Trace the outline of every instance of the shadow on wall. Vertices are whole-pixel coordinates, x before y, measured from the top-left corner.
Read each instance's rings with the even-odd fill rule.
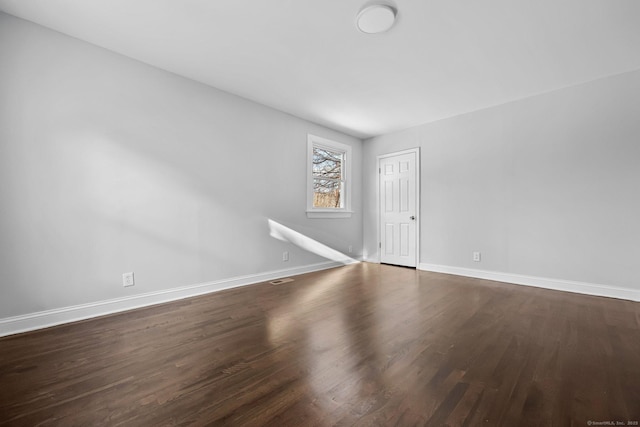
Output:
[[[268,223],[270,232],[270,236],[277,239],[285,242],[289,242],[307,251],[336,262],[346,265],[358,263],[359,261],[348,256],[317,241],[285,226],[269,218]]]

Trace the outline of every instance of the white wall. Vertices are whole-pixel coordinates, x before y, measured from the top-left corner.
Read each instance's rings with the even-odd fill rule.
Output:
[[[640,257],[640,70],[603,79],[378,137],[364,142],[364,217],[365,257],[377,261],[376,228],[376,155],[421,146],[421,263],[558,279],[640,290],[638,268]],[[482,263],[472,262],[472,251],[482,251]]]
[[[181,286],[313,264],[324,260],[268,236],[267,219],[272,218],[344,252],[352,244],[357,257],[362,244],[361,189],[361,141],[229,94],[177,76],[5,14],[0,16],[0,318],[145,293]],[[311,220],[306,218],[306,144],[308,132],[353,146],[354,216],[350,219]],[[123,289],[121,273],[135,271],[136,286]],[[281,262],[284,249],[292,254],[289,263]]]

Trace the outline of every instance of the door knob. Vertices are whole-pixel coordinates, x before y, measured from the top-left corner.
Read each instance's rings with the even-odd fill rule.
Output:
[[[412,220],[415,220],[415,216],[411,215],[413,216],[410,216],[411,221]]]

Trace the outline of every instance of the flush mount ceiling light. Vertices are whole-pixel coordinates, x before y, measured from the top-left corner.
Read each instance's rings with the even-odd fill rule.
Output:
[[[395,21],[397,10],[392,6],[381,4],[365,6],[357,15],[357,26],[360,31],[369,34],[381,33],[390,29],[393,25]]]

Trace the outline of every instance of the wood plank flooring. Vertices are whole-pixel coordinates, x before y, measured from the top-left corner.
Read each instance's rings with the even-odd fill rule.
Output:
[[[277,286],[264,283],[0,339],[0,426],[152,426],[181,425],[280,426],[587,426],[589,421],[631,424],[640,422],[640,312],[639,303],[552,291],[382,265],[364,263],[295,277],[295,281]]]

